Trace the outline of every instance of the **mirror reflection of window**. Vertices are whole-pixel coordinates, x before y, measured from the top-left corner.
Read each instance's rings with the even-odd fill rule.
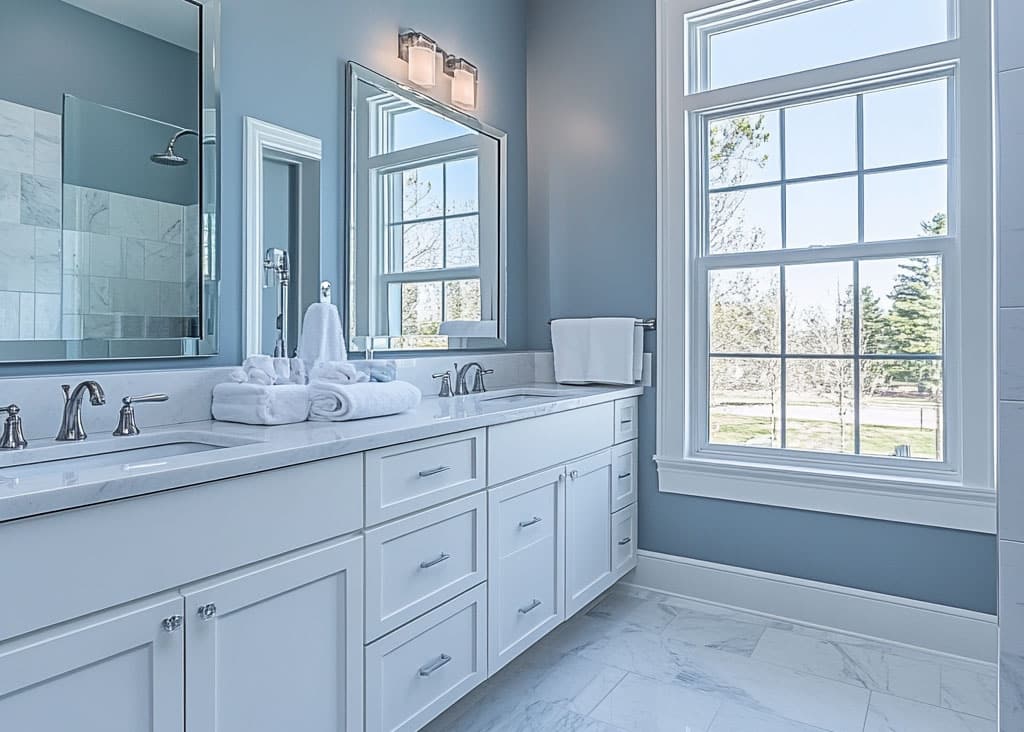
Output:
[[[356,159],[354,264],[352,336],[373,336],[376,349],[430,349],[464,347],[474,338],[497,339],[499,151],[498,140],[389,91],[361,81],[357,86],[356,135],[366,130],[366,138],[355,140]]]

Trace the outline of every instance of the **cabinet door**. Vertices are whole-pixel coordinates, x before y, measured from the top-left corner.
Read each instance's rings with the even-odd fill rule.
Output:
[[[489,674],[494,673],[555,627],[564,617],[564,470],[559,467],[488,490],[489,552],[488,608],[489,612]]]
[[[271,561],[186,590],[187,732],[278,732],[292,729],[307,732],[333,732],[362,730],[362,537],[356,537]]]
[[[0,645],[0,731],[73,730],[77,732],[182,732],[184,719],[184,654],[182,600],[178,595],[133,604],[79,621],[74,621]]]
[[[611,449],[568,465],[566,489],[566,617],[571,616],[612,585],[611,514],[611,500],[613,480],[613,462]]]

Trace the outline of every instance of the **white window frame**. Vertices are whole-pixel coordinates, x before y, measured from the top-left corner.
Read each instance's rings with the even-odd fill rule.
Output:
[[[833,4],[836,0],[725,2],[721,0],[658,0],[658,219],[659,287],[657,459],[660,491],[991,533],[995,533],[994,438],[993,132],[992,134],[991,0],[954,0],[951,25],[958,30],[955,39],[903,51],[707,91],[698,86],[707,73],[700,55],[702,26],[735,23],[742,13],[759,12],[768,17]],[[946,460],[940,463],[725,446],[707,444],[707,288],[700,279],[712,257],[699,255],[703,186],[693,175],[704,167],[701,126],[708,117],[732,109],[771,108],[815,97],[868,90],[908,76],[953,73],[956,93],[950,97],[950,236],[914,239],[923,252],[944,254],[944,338],[943,353]],[[854,245],[858,258],[885,255],[886,243]],[[762,255],[756,252],[730,256],[729,267],[756,263]],[[851,247],[836,247],[825,256],[849,259]],[[806,252],[809,262],[822,259],[822,248]],[[801,250],[791,250],[792,264],[800,264]],[[890,255],[905,256],[906,246]]]

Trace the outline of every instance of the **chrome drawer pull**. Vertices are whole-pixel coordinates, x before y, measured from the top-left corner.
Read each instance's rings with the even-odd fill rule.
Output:
[[[174,632],[178,630],[182,627],[184,619],[182,615],[174,615],[162,620],[161,625],[162,629],[166,632]]]
[[[437,660],[432,663],[420,668],[418,672],[420,677],[428,677],[451,661],[452,657],[446,654],[442,654]]]
[[[451,470],[451,466],[440,466],[432,469],[419,471],[418,475],[421,478],[425,478],[429,477]]]
[[[622,419],[624,420],[620,420],[620,424],[626,425],[624,424],[629,424],[634,420],[630,419]]]
[[[538,607],[542,604],[540,600],[534,599],[530,604],[524,607],[519,608],[518,612],[523,615],[527,614],[532,611]]]
[[[631,472],[626,472],[626,473],[618,475],[618,479],[622,480],[631,477]]]
[[[630,537],[626,537],[618,541],[618,545],[623,546],[628,544],[632,541]]]
[[[421,569],[427,569],[443,562],[450,559],[450,555],[446,553],[442,552],[438,557],[432,560],[424,561],[419,564]]]
[[[531,520],[520,521],[518,525],[521,528],[526,528],[542,521],[542,517],[534,516]]]

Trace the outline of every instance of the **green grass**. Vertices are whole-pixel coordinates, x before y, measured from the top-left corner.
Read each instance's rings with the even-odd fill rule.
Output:
[[[861,453],[873,455],[891,455],[896,445],[907,444],[911,446],[911,456],[926,459],[935,457],[935,430],[875,425],[861,425]],[[769,420],[751,416],[719,414],[712,415],[712,442],[716,444],[762,446],[780,446],[771,442],[771,425]],[[792,420],[788,421],[787,447],[796,449],[837,451],[840,431],[834,423],[810,420]],[[847,428],[844,452],[853,452],[853,427],[851,423]],[[777,422],[776,433],[781,428]]]

